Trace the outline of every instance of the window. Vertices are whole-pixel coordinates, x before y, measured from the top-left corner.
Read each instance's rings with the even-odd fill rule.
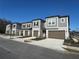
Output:
[[[51,22],[49,20],[48,25],[49,26],[51,26]]]
[[[48,23],[51,24],[51,22]]]
[[[49,22],[49,26],[55,25],[57,23],[53,21],[51,22]]]
[[[38,26],[38,21],[36,25]]]
[[[13,27],[14,29],[16,25],[13,25]]]
[[[15,28],[15,25],[14,26]]]
[[[52,24],[55,24],[55,22],[52,22]]]
[[[47,20],[48,22],[48,26],[55,26],[57,22],[57,18],[51,18]]]
[[[35,23],[34,21],[34,25],[35,27]]]
[[[27,27],[30,27],[30,24],[27,24]]]
[[[25,25],[23,25],[23,28],[25,28]]]
[[[38,26],[40,24],[38,22],[34,22],[34,26]]]
[[[29,26],[30,28],[30,23]]]
[[[62,18],[61,21],[61,23],[65,23],[65,19]]]
[[[56,21],[52,21],[52,25],[56,25]]]

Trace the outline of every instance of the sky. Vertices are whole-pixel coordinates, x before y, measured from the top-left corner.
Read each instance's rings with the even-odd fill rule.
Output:
[[[0,18],[4,18],[13,22],[26,22],[31,21],[36,18],[40,18],[45,19],[45,17],[50,16],[61,15],[62,16],[69,15],[70,17],[70,26],[71,30],[78,29],[79,27],[79,0],[0,0]]]

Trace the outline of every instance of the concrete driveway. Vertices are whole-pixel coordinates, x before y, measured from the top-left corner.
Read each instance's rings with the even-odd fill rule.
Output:
[[[63,39],[43,39],[45,40],[36,41],[28,42],[28,44],[36,45],[39,46],[52,49],[59,51],[66,51],[66,50],[62,48],[64,40],[65,39],[61,40]]]

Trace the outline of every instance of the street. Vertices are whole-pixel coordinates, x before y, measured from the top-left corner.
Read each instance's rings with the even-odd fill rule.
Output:
[[[74,54],[64,52],[60,52],[50,49],[46,48],[33,45],[25,43],[24,43],[13,41],[10,39],[11,40],[0,38],[0,59],[79,59],[79,54],[77,53],[78,54],[74,53]]]

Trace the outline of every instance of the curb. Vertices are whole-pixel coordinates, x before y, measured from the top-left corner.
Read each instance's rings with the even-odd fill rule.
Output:
[[[69,50],[75,51],[79,52],[79,47],[75,47],[71,46],[63,45],[63,48]]]

